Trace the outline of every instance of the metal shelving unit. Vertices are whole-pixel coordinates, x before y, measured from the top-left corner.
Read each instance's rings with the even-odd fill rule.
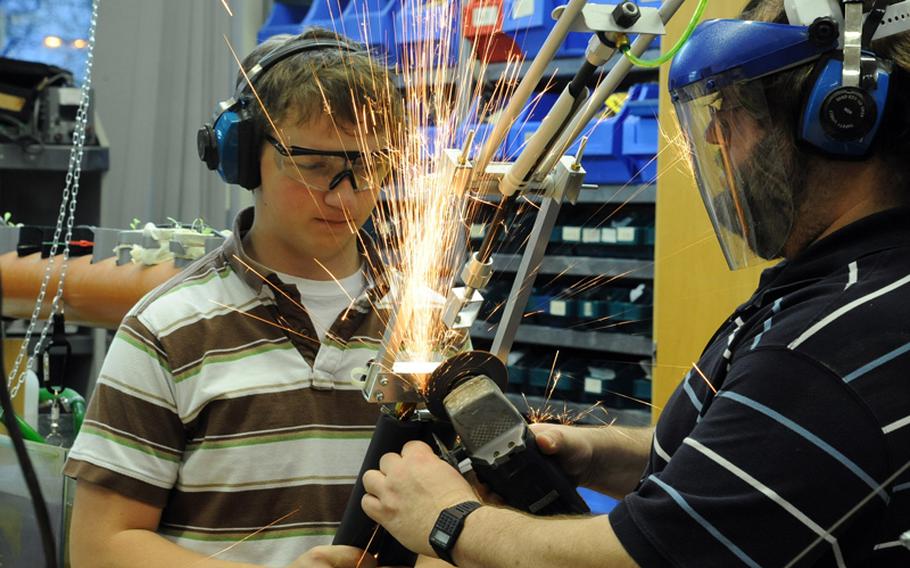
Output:
[[[537,274],[550,275],[591,276],[601,275],[612,276],[622,276],[637,279],[654,279],[654,261],[605,257],[546,256],[543,261]],[[508,254],[493,254],[494,268],[500,272],[512,272],[516,270],[521,259],[520,255]]]
[[[524,324],[518,327],[516,335],[516,342],[521,343],[590,350],[596,351],[620,353],[648,357],[653,356],[653,343],[650,337],[639,336],[619,333],[585,331],[536,325]],[[471,329],[471,337],[490,340],[495,336],[495,326],[490,330],[492,324],[483,321],[474,323]]]
[[[656,184],[627,184],[622,186],[612,185],[602,185],[594,189],[583,189],[580,194],[577,203],[585,204],[598,203],[622,205],[627,204],[656,204]]]

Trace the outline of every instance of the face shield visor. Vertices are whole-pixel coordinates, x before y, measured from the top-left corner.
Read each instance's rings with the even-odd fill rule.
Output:
[[[739,81],[728,79],[725,87],[718,87],[724,78],[713,78],[679,88],[673,92],[676,113],[689,150],[691,163],[700,193],[729,267],[734,270],[764,262],[780,256],[792,229],[795,209],[792,158],[786,134],[774,128],[761,80]]]

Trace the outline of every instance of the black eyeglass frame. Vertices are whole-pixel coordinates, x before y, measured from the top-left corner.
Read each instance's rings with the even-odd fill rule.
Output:
[[[365,156],[388,154],[388,150],[375,150],[369,153],[357,151],[335,151],[319,150],[295,146],[287,146],[271,135],[267,134],[265,138],[279,154],[286,157],[299,156],[319,156],[340,157],[345,159],[351,166],[339,172],[331,181],[328,188],[329,192],[339,185],[344,178],[348,177],[354,191],[365,191],[371,188],[358,189],[353,169],[357,162]]]

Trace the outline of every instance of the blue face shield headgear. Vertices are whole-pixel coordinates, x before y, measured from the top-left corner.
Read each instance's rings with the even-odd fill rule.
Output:
[[[888,88],[888,66],[877,60],[874,88],[847,93],[842,87],[843,66],[837,25],[796,26],[736,20],[713,20],[699,26],[674,60],[669,80],[671,95],[688,149],[697,184],[730,269],[737,269],[778,257],[790,235],[797,205],[794,201],[794,170],[800,166],[786,162],[793,154],[786,151],[796,138],[827,154],[843,157],[858,157],[867,153],[882,115],[873,111],[884,106]],[[774,109],[769,106],[764,78],[811,62],[817,64],[798,133],[780,132]],[[856,96],[862,97],[861,106],[854,105]]]

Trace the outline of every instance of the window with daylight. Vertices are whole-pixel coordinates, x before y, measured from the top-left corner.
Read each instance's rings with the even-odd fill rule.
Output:
[[[92,0],[0,0],[0,55],[9,58],[52,64],[71,71],[77,84],[82,83],[87,54],[89,25],[91,17]]]

